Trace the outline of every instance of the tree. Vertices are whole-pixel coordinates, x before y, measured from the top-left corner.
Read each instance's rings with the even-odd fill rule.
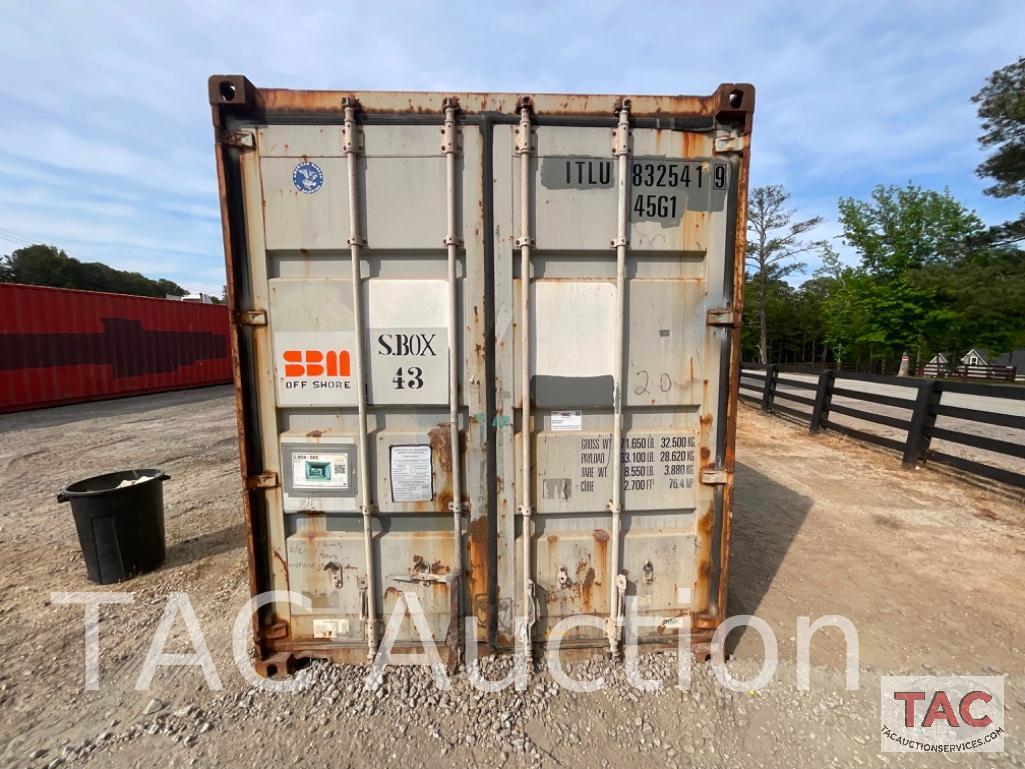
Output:
[[[876,186],[869,201],[859,201],[852,198],[841,198],[838,205],[844,241],[859,252],[864,267],[872,274],[894,277],[929,264],[953,261],[964,256],[985,228],[980,219],[950,195],[949,189],[941,193],[931,190],[925,190],[910,183],[906,187]]]
[[[919,363],[937,340],[935,336],[937,312],[941,310],[933,287],[915,280],[918,271],[928,268],[949,268],[964,259],[971,251],[972,243],[985,229],[980,219],[945,191],[926,190],[909,183],[906,187],[876,186],[867,202],[844,197],[838,202],[844,242],[861,255],[861,275],[849,274],[842,302],[852,313],[848,344],[859,360],[894,359],[903,352],[914,350]]]
[[[971,99],[978,107],[978,114],[982,121],[983,133],[978,142],[985,148],[992,148],[993,152],[977,169],[978,176],[993,180],[994,184],[984,190],[986,194],[1001,198],[1025,195],[1025,57],[1020,57],[1017,61],[991,74],[980,92]],[[992,228],[989,232],[991,243],[1006,244],[1025,240],[1025,213],[1016,220]]]
[[[0,261],[0,282],[16,283],[128,294],[163,298],[168,295],[183,296],[189,292],[172,281],[164,279],[152,280],[136,272],[117,270],[99,262],[83,263],[51,245],[38,244],[15,250]]]
[[[801,254],[820,249],[824,246],[823,241],[803,242],[800,237],[823,222],[821,216],[795,222],[796,210],[786,207],[791,196],[780,184],[755,188],[749,197],[748,210],[746,264],[753,268],[753,280],[757,289],[759,330],[758,353],[760,363],[765,364],[768,360],[768,335],[767,288],[771,281],[780,281],[793,272],[803,270],[805,265],[795,260]]]
[[[954,359],[972,346],[987,347],[993,352],[1010,350],[1024,337],[1025,256],[1015,248],[980,245],[985,228],[977,216],[949,194],[908,185],[902,188],[877,186],[868,202],[841,198],[839,205],[844,241],[861,254],[861,266],[851,269],[832,264],[835,283],[826,304],[827,335],[833,345],[858,361],[894,361],[903,351],[914,352],[920,365],[938,351]]]

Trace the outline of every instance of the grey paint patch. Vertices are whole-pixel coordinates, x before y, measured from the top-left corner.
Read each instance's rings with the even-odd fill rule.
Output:
[[[543,498],[554,499],[569,500],[571,493],[571,480],[568,478],[543,478]]]
[[[563,156],[546,156],[541,159],[541,185],[547,189],[574,189],[579,190],[612,188],[616,177],[615,159],[611,157]]]
[[[724,210],[731,172],[727,163],[712,158],[685,160],[655,156],[637,156],[631,159],[630,191],[631,221],[655,221],[666,227],[678,226],[685,211],[708,212]]]
[[[636,156],[630,159],[629,188],[629,215],[632,222],[654,221],[667,228],[679,226],[685,212],[722,212],[725,208],[731,173],[729,164],[715,158],[678,159],[665,156]],[[613,190],[617,180],[617,166],[614,158],[586,156],[546,156],[541,159],[541,185],[548,190]]]
[[[543,375],[533,375],[531,382],[531,396],[536,406],[543,408],[611,407],[613,402],[613,376],[603,375],[587,377],[570,377]]]

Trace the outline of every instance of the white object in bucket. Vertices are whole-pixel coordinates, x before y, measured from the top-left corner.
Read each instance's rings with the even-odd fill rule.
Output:
[[[120,482],[120,483],[116,488],[120,489],[123,488],[128,487],[147,481],[155,479],[158,476],[142,476],[135,479],[126,479]]]

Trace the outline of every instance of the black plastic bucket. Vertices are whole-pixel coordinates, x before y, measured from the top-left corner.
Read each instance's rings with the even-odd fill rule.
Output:
[[[153,570],[164,562],[166,555],[164,524],[162,483],[170,477],[158,469],[138,469],[110,473],[75,482],[58,494],[58,502],[70,501],[89,580],[99,584],[116,583]],[[138,482],[119,488],[125,480]]]

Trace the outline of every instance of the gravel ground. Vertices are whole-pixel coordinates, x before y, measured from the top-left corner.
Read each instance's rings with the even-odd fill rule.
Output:
[[[315,662],[306,670],[308,686],[298,693],[272,694],[250,689],[232,665],[230,643],[231,620],[248,597],[232,405],[227,387],[0,416],[0,705],[0,765],[18,767],[252,766],[355,767],[708,767],[1025,766],[1021,726],[1025,708],[1025,514],[1020,503],[925,470],[911,473],[894,468],[888,457],[834,437],[810,438],[801,428],[744,407],[741,411],[729,611],[756,614],[776,630],[781,663],[768,687],[735,693],[720,685],[709,662],[695,665],[690,690],[676,689],[676,655],[662,652],[641,658],[641,674],[667,682],[658,692],[641,692],[628,685],[623,667],[600,657],[568,664],[570,674],[581,679],[607,678],[604,689],[587,695],[561,689],[546,672],[536,673],[523,692],[479,693],[460,672],[449,691],[437,690],[425,668],[392,668],[377,691],[365,690],[361,669]],[[55,492],[71,480],[125,466],[160,467],[173,476],[165,486],[169,562],[158,571],[113,588],[133,596],[133,604],[104,607],[100,624],[101,684],[98,691],[84,692],[82,607],[50,605],[50,591],[90,591],[68,509],[54,502]],[[879,675],[940,673],[1006,674],[1006,749],[1003,754],[914,755],[879,753]],[[169,593],[187,592],[224,688],[212,692],[197,668],[160,668],[147,691],[133,688]],[[843,687],[843,644],[835,630],[815,636],[811,691],[796,688],[794,635],[798,616],[847,615],[860,632],[860,688],[850,692]],[[761,664],[761,641],[755,632],[731,635],[731,676],[750,680]],[[182,621],[165,652],[190,650]],[[510,660],[484,659],[484,675],[500,677]]]

